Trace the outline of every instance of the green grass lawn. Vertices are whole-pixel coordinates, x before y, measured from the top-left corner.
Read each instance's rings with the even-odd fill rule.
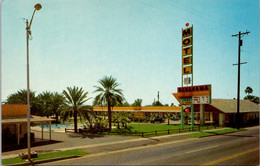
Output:
[[[181,127],[181,125],[179,124],[173,124],[167,125],[169,124],[149,123],[139,123],[141,124],[135,123],[131,123],[127,125],[128,127],[128,129],[123,129],[125,128],[121,127],[121,130],[134,132],[135,131],[144,132],[148,132],[157,130],[166,130],[171,129],[169,130],[176,129],[180,129]],[[202,126],[201,125],[200,130],[206,130],[207,128],[207,126]],[[189,128],[192,126],[188,125],[184,125],[184,128],[188,129]],[[214,126],[208,126],[208,129],[212,129],[215,128]],[[195,126],[194,129],[197,130],[197,126]],[[220,128],[221,127],[216,127],[218,128]],[[118,129],[113,129],[116,130]]]
[[[78,149],[74,150],[72,150],[57,152],[48,153],[42,154],[38,154],[38,158],[33,158],[33,161],[37,161],[49,159],[63,157],[73,156],[75,155],[80,156],[87,155],[87,153],[82,150]],[[16,164],[26,162],[25,160],[17,157],[16,158],[4,159],[2,160],[2,164],[5,165]]]
[[[231,128],[230,129],[226,129],[215,131],[202,132],[198,133],[189,134],[188,136],[193,137],[203,137],[207,136],[218,135],[228,133],[239,131],[243,130],[245,129],[241,129]]]
[[[132,123],[128,124],[128,127],[130,127],[130,130],[133,131],[147,132],[151,131],[160,130],[177,129],[181,128],[179,124],[175,125],[177,124],[169,124],[171,125],[165,124],[159,124],[153,123],[155,124],[149,123],[139,123],[141,124],[135,123]],[[184,125],[184,128],[188,128],[191,126],[189,125]]]
[[[149,123],[131,123],[127,125],[128,127],[126,130],[123,126],[119,129],[112,129],[112,133],[109,134],[118,135],[129,135],[127,134],[123,132],[137,132],[137,134],[130,134],[130,135],[135,136],[141,136],[141,133],[144,132],[150,132],[144,134],[144,137],[149,137],[157,135],[164,135],[171,134],[182,133],[191,131],[191,126],[189,125],[184,125],[184,130],[178,130],[182,127],[181,126],[180,124],[173,124],[167,125],[169,124]],[[200,130],[215,129],[215,127],[213,126],[202,126],[201,125]],[[198,126],[194,126],[194,130],[192,131],[198,131]],[[219,128],[221,127],[216,127]],[[168,131],[169,130],[171,131]],[[158,132],[155,132],[156,131]]]

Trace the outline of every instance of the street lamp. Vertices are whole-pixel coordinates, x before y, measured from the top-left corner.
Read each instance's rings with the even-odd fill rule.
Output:
[[[37,11],[35,10],[40,10],[42,8],[41,4],[37,3],[34,7],[35,8],[31,19],[30,22],[31,23],[28,23],[28,19],[26,19],[26,30],[27,46],[27,136],[28,152],[28,160],[31,160],[31,145],[30,128],[30,97],[29,78],[29,37],[31,34],[31,26],[35,12]]]

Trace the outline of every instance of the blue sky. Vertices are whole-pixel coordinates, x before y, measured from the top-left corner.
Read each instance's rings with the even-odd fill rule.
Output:
[[[239,32],[251,31],[249,35],[243,37],[243,44],[241,54],[241,62],[248,62],[241,66],[241,97],[245,97],[244,90],[248,85],[254,89],[253,95],[259,96],[259,0],[181,0],[52,0],[2,0],[1,9],[2,69],[2,99],[6,100],[7,96],[21,89],[26,89],[26,43],[25,18],[30,19],[36,3],[41,3],[43,8],[36,12],[31,28],[32,34],[32,40],[30,40],[30,87],[37,94],[47,90],[61,92],[67,87],[78,86],[89,92],[89,97],[95,97],[93,85],[98,85],[97,81],[105,76],[111,75],[117,79],[127,101],[131,104],[138,98],[143,99],[143,105],[151,104],[157,96],[157,92],[160,91],[160,101],[164,104],[178,104],[172,95],[181,85],[181,30],[187,22],[194,26],[193,45],[194,85],[212,84],[212,98],[236,99],[237,93],[237,66],[231,65],[237,63],[238,49],[238,39],[230,36]],[[91,104],[92,100],[87,103]]]

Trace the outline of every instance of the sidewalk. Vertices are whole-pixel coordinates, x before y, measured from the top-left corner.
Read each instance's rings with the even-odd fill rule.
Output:
[[[61,141],[58,143],[44,145],[31,148],[31,151],[35,151],[38,153],[45,153],[59,151],[63,151],[77,149],[81,149],[90,154],[93,154],[118,150],[136,147],[162,143],[171,141],[175,141],[187,139],[191,139],[186,135],[191,133],[184,133],[169,135],[159,136],[147,138],[143,138],[136,136],[130,136],[98,135],[94,135],[91,137],[82,138],[81,134],[75,133],[58,133],[52,132],[52,139],[56,141]],[[27,148],[21,149],[12,151],[4,152],[2,154],[2,159],[18,157],[18,153],[27,153]],[[39,137],[40,132],[34,131],[36,137]],[[48,138],[48,132],[44,132],[44,138]],[[222,130],[220,129],[216,129],[214,130],[209,130],[211,131]],[[192,133],[197,133],[196,131]]]

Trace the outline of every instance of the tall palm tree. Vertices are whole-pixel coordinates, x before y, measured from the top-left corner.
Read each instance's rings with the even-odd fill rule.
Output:
[[[74,119],[74,132],[77,133],[77,116],[83,117],[89,119],[88,115],[88,111],[91,110],[91,107],[82,105],[91,98],[87,98],[88,92],[83,92],[85,91],[81,88],[83,87],[79,88],[74,86],[73,88],[69,87],[67,87],[67,91],[63,90],[63,94],[65,97],[65,109],[61,111],[61,115],[62,115],[64,120],[73,115]]]
[[[97,93],[96,92],[100,93],[94,98],[94,102],[93,105],[96,106],[102,106],[107,104],[108,108],[108,113],[109,127],[110,131],[112,127],[111,116],[111,107],[113,107],[115,103],[120,103],[121,105],[123,100],[124,101],[122,90],[117,88],[119,85],[120,84],[116,82],[116,79],[111,76],[105,76],[105,77],[99,80],[98,83],[102,84],[101,85],[100,87],[96,86],[93,87],[98,88],[93,92]]]

